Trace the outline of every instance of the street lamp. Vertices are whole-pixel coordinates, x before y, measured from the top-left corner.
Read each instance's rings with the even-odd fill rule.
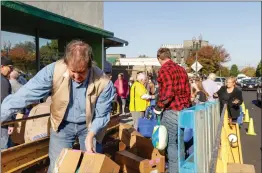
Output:
[[[201,47],[202,40],[202,36],[200,33],[200,36],[198,38],[198,42],[196,42],[196,38],[194,36],[192,39],[193,45],[192,49],[196,51],[196,55],[195,59],[196,65],[196,75],[198,75],[198,62],[197,64],[198,56],[198,51]]]

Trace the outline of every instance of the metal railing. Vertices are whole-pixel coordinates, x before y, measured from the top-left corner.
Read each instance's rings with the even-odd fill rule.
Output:
[[[227,107],[226,103],[223,108],[218,127],[218,131],[217,132],[215,141],[214,146],[212,153],[212,155],[210,163],[209,171],[210,173],[214,173],[216,172],[217,160],[219,152],[219,150],[221,142],[221,138],[222,128],[224,124],[224,117]]]
[[[195,106],[188,109],[184,110],[179,113],[178,130],[178,149],[179,173],[191,172],[198,173],[198,172],[205,173],[211,173],[222,172],[226,173],[228,164],[233,163],[243,163],[241,146],[240,137],[239,127],[237,123],[229,123],[227,107],[225,103],[222,112],[220,116],[220,106],[218,102],[207,102],[207,103]],[[186,134],[184,129],[192,129],[193,133],[193,150],[186,159],[185,155],[184,138]],[[237,138],[237,142],[233,143],[229,139],[229,135],[233,135]]]
[[[209,173],[210,161],[212,157],[212,150],[215,145],[216,137],[220,121],[220,106],[218,102],[206,102],[208,103],[198,105],[184,110],[179,113],[178,130],[178,150],[179,172],[183,173],[186,172],[194,172]],[[187,135],[183,129],[192,129],[193,133],[193,150],[186,159],[185,148],[184,136]]]
[[[48,114],[44,114],[38,115],[31,117],[22,118],[14,120],[8,121],[1,123],[1,126],[4,126],[14,124],[16,123],[25,121],[30,120],[41,118],[50,116],[49,112]]]

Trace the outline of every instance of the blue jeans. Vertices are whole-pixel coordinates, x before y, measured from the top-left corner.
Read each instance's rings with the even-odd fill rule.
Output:
[[[59,127],[59,128],[58,132],[53,131],[52,127],[50,130],[50,135],[49,152],[50,164],[48,169],[48,173],[49,173],[53,172],[55,164],[56,159],[58,158],[63,148],[72,148],[75,141],[76,137],[78,137],[80,145],[80,150],[85,151],[86,151],[85,142],[85,141],[88,131],[85,123],[78,124],[65,121],[63,121]],[[94,147],[96,147],[96,141],[94,138]]]
[[[163,112],[163,115],[161,120],[161,124],[165,126],[167,130],[168,134],[168,144],[167,148],[168,156],[168,169],[169,173],[174,173],[178,172],[178,112],[171,110],[167,110]]]
[[[2,149],[7,149],[13,146],[12,143],[10,136],[8,134],[8,127],[6,126],[2,127],[1,128],[1,149],[4,150]]]

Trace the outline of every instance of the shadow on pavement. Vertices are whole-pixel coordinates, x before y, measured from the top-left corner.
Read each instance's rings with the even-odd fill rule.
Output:
[[[261,108],[262,110],[262,106],[261,102],[256,101],[258,100],[253,100],[252,103],[259,108]]]

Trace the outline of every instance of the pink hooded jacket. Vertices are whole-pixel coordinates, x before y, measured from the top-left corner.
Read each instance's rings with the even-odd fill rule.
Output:
[[[114,87],[115,85],[117,95],[121,97],[122,98],[127,98],[127,97],[129,93],[129,87],[128,83],[125,79],[121,80],[117,79],[114,84]]]

